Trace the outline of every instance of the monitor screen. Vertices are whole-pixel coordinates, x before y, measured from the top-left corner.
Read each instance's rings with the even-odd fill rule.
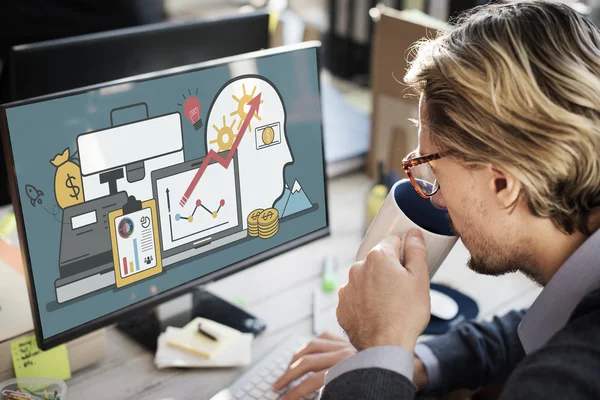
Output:
[[[2,130],[10,170],[14,177],[13,198],[26,260],[38,339],[43,347],[54,345],[117,320],[124,313],[159,303],[204,282],[220,278],[328,233],[328,226],[322,138],[317,44],[305,44],[277,50],[267,50],[204,64],[185,67],[6,106],[2,111]]]

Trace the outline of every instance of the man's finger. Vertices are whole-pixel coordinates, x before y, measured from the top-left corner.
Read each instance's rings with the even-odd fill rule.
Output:
[[[324,353],[337,350],[348,346],[350,344],[346,341],[336,341],[325,339],[316,338],[309,343],[298,351],[293,357],[289,363],[289,365],[293,364],[296,361],[303,356],[309,354]]]
[[[329,368],[336,364],[339,360],[340,356],[339,349],[338,351],[314,355],[307,355],[301,358],[291,365],[279,380],[274,385],[274,389],[279,390],[288,385],[293,381],[303,376],[309,372],[314,372]]]
[[[302,382],[293,388],[284,395],[281,400],[297,400],[314,392],[320,389],[324,384],[326,370],[322,370],[313,374],[307,378]]]
[[[393,254],[396,259],[400,260],[400,252],[402,245],[402,240],[399,236],[395,235],[388,235],[381,240],[375,248],[379,247],[383,251]]]
[[[405,239],[404,248],[404,267],[410,272],[415,275],[422,276],[428,275],[427,257],[427,253],[422,232],[418,229],[415,228],[409,231]]]

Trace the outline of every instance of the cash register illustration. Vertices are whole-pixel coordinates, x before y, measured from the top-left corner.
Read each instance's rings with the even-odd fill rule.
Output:
[[[59,262],[59,279],[55,281],[57,303],[63,303],[116,284],[111,239],[109,213],[123,209],[130,195],[143,202],[153,199],[151,172],[184,162],[182,125],[180,114],[176,112],[148,119],[148,105],[141,103],[115,109],[110,112],[111,128],[81,134],[76,138],[82,175],[84,202],[64,209]],[[146,119],[119,125],[114,122],[118,113],[135,108],[145,107]]]

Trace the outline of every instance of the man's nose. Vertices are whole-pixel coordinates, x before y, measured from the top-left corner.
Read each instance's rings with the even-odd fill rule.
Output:
[[[439,191],[430,198],[430,200],[434,207],[438,209],[445,210],[447,207],[440,189]]]

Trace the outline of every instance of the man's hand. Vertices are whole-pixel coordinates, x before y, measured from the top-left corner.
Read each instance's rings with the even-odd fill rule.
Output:
[[[381,345],[390,345],[399,346],[413,352],[418,337],[426,327],[430,317],[429,276],[427,262],[427,255],[422,234],[418,229],[412,229],[406,237],[404,247],[405,267],[399,262],[402,241],[398,236],[392,235],[385,238],[369,252],[366,259],[353,265],[349,272],[349,283],[338,290],[339,303],[336,311],[338,322],[348,335],[350,341],[358,351]]]
[[[324,379],[326,371],[345,359],[350,357],[356,353],[354,347],[349,343],[347,339],[326,333],[323,333],[299,350],[294,356],[290,362],[288,369],[278,380],[274,385],[275,390],[280,390],[284,388],[294,381],[309,373],[314,373],[298,385],[289,391],[282,399],[289,400],[296,400],[311,393],[320,389],[324,384]]]

